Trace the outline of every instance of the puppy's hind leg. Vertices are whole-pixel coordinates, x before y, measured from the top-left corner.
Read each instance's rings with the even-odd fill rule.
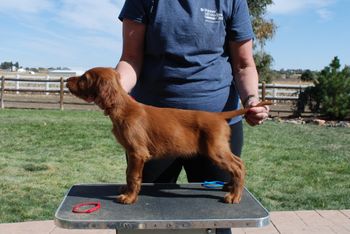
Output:
[[[213,152],[209,154],[209,158],[216,164],[221,168],[229,172],[231,177],[231,180],[226,188],[229,188],[229,192],[225,195],[224,200],[227,203],[239,203],[241,199],[244,187],[244,182],[245,170],[243,162],[240,158],[236,156],[228,149],[223,151],[222,148],[216,148],[219,150]]]
[[[230,173],[232,170],[233,177],[231,177],[231,180],[229,188],[229,193],[226,194],[224,199],[226,203],[239,203],[241,199],[244,188],[244,185],[245,169],[243,161],[232,153],[227,153],[228,156],[231,160],[230,165],[228,165]]]

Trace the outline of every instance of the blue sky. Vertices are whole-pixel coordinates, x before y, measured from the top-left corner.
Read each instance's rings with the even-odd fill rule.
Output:
[[[96,66],[115,66],[119,59],[121,51],[121,24],[117,18],[124,1],[120,0],[0,0],[0,61],[18,61],[22,67],[69,67],[73,69],[86,69]],[[267,42],[265,50],[271,54],[274,58],[273,68],[278,69],[298,68],[318,70],[329,64],[334,56],[338,56],[343,64],[350,64],[350,13],[350,0],[274,0],[275,4],[268,9],[268,17],[272,18],[278,27],[275,38]]]
[[[350,40],[350,16],[349,12],[350,8],[350,0],[274,0],[274,5],[269,8],[269,17],[273,19],[277,25],[277,32],[275,38],[268,42],[266,46],[266,51],[270,53],[274,58],[274,66],[276,69],[287,68],[298,68],[319,70],[330,63],[334,56],[338,56],[342,64],[350,65],[350,48],[349,44]]]

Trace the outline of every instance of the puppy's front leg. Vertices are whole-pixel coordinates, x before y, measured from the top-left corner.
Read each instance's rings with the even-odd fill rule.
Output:
[[[137,197],[141,187],[142,177],[142,171],[144,166],[144,162],[145,162],[141,157],[137,157],[137,155],[135,154],[128,153],[128,157],[127,176],[127,185],[122,194],[117,197],[117,201],[120,203],[125,204],[131,204],[136,202],[137,201]]]

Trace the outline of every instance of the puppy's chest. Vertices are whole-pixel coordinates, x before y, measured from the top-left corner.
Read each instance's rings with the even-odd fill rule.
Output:
[[[117,124],[113,124],[112,132],[118,142],[126,148],[129,144],[130,145],[130,135],[126,130],[126,129]]]

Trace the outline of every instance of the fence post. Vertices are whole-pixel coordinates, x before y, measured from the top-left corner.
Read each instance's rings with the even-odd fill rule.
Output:
[[[265,101],[266,97],[266,83],[264,80],[262,83],[262,101]]]
[[[63,103],[64,95],[64,79],[62,76],[60,79],[60,110],[63,111],[64,109]]]
[[[50,78],[48,74],[46,77],[47,82],[46,83],[46,91],[48,91],[50,88],[50,84],[49,80]],[[49,95],[49,93],[50,92],[46,92],[46,95]]]
[[[20,82],[18,81],[16,81],[16,91],[17,89],[16,94],[19,94]],[[18,74],[16,74],[16,79],[20,79],[20,75]]]
[[[3,75],[1,78],[1,93],[0,100],[1,98],[0,103],[0,108],[3,109],[4,109],[4,99],[5,83],[5,78]]]

